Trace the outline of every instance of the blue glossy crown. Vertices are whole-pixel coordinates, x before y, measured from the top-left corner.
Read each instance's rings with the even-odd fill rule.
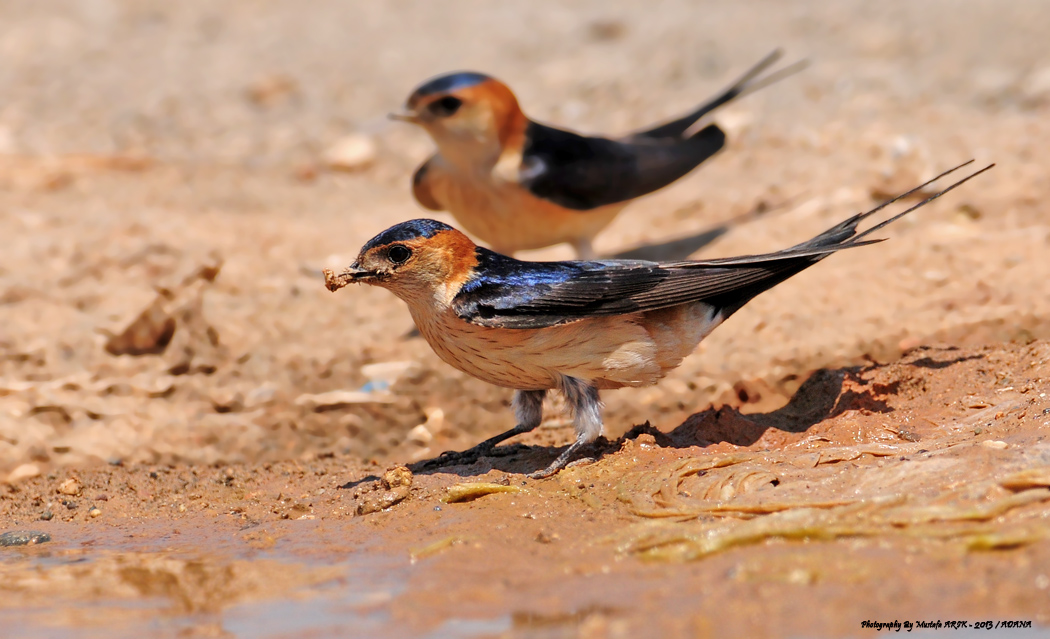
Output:
[[[414,219],[394,226],[384,231],[372,239],[363,247],[362,251],[366,251],[379,246],[383,246],[395,242],[402,242],[422,238],[429,238],[442,231],[452,230],[453,227],[438,221],[430,219]]]
[[[426,96],[445,93],[480,84],[491,79],[489,76],[480,73],[463,71],[454,72],[434,77],[418,87],[409,98],[408,103],[412,104],[416,101]]]

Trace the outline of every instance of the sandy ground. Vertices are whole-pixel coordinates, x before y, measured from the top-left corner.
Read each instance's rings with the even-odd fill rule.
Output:
[[[840,636],[859,634],[861,620],[1018,619],[1050,625],[1046,430],[1050,311],[1050,224],[1044,168],[1050,163],[1050,10],[1037,0],[797,3],[366,3],[142,2],[10,0],[0,4],[0,378],[0,530],[50,533],[51,543],[3,551],[0,614],[11,628],[47,636],[299,636],[632,636],[657,624],[667,635]],[[701,257],[761,252],[791,245],[964,159],[998,163],[990,173],[884,231],[890,242],[836,256],[757,299],[720,328],[659,387],[605,393],[607,440],[595,452],[599,460],[545,481],[521,481],[573,439],[558,410],[511,455],[377,485],[390,468],[470,445],[511,425],[510,394],[452,371],[415,338],[404,306],[383,290],[324,291],[319,270],[346,266],[369,236],[421,212],[408,196],[408,176],[432,149],[424,134],[385,118],[420,80],[449,69],[482,69],[508,82],[533,118],[585,131],[618,133],[684,112],[776,47],[812,63],[805,72],[718,112],[730,146],[702,170],[629,208],[597,241],[605,255],[691,236]],[[522,490],[446,505],[450,485],[481,481]],[[372,146],[353,170],[335,170],[328,159],[341,142]],[[566,246],[528,253],[533,260],[569,257]]]

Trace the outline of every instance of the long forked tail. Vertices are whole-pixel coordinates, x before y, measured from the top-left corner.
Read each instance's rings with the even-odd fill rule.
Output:
[[[842,248],[882,241],[878,240],[859,241],[864,237],[887,226],[897,220],[960,186],[971,179],[995,166],[991,164],[957,181],[945,188],[925,198],[916,204],[869,229],[857,235],[857,226],[865,219],[902,199],[922,191],[925,187],[958,170],[973,163],[972,159],[945,171],[920,185],[919,185],[886,201],[870,210],[856,215],[838,224],[815,237],[787,250],[831,246]]]
[[[934,181],[972,163],[972,160],[947,171],[929,181],[870,210],[852,217],[805,242],[787,249],[768,254],[716,259],[700,262],[663,263],[664,267],[694,268],[714,267],[726,270],[719,277],[726,281],[723,289],[705,300],[721,309],[723,319],[727,318],[756,296],[812,266],[826,257],[840,250],[881,242],[883,239],[863,239],[867,236],[965,183],[996,165],[991,164],[959,180],[872,228],[858,234],[857,227],[861,221],[897,201],[924,188]]]
[[[859,234],[856,229],[860,222],[890,205],[921,190],[935,181],[975,161],[970,160],[944,172],[928,181],[881,204],[870,210],[856,215],[834,226],[809,240],[789,248],[766,254],[712,259],[712,260],[669,263],[664,265],[681,265],[690,264],[706,266],[721,266],[750,265],[765,262],[785,261],[794,258],[810,257],[812,263],[842,249],[857,247],[880,242],[885,239],[861,239],[953,190],[970,180],[994,167],[994,163],[970,174],[908,208],[902,212]]]
[[[631,140],[690,137],[689,130],[705,115],[736,98],[755,92],[802,70],[808,66],[808,60],[801,60],[763,77],[758,77],[782,57],[783,52],[778,48],[769,54],[750,69],[729,87],[687,115],[645,131],[638,131],[626,137]]]

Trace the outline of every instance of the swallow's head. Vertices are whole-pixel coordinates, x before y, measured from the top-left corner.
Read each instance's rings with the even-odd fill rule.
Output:
[[[435,300],[454,297],[460,286],[471,277],[478,262],[476,255],[477,246],[461,232],[444,223],[428,219],[415,219],[393,226],[373,238],[363,246],[357,259],[342,275],[349,280],[387,288],[406,301],[429,303]]]
[[[435,141],[444,156],[455,162],[459,160],[466,162],[491,161],[509,144],[519,143],[527,122],[512,91],[501,82],[484,74],[473,72],[455,72],[432,78],[417,88],[406,101],[406,113],[391,115],[396,119],[412,122],[424,128]]]

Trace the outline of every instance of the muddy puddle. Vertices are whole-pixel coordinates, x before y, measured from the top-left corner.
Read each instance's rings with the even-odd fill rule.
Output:
[[[0,613],[7,636],[36,637],[213,637],[390,636],[398,630],[382,607],[402,591],[409,562],[375,555],[351,555],[330,563],[303,562],[279,553],[252,553],[240,556],[220,556],[204,552],[132,552],[95,547],[90,550],[53,550],[8,557],[3,567],[5,587],[28,595],[21,606]],[[469,631],[456,634],[442,628],[442,636],[477,636]]]

